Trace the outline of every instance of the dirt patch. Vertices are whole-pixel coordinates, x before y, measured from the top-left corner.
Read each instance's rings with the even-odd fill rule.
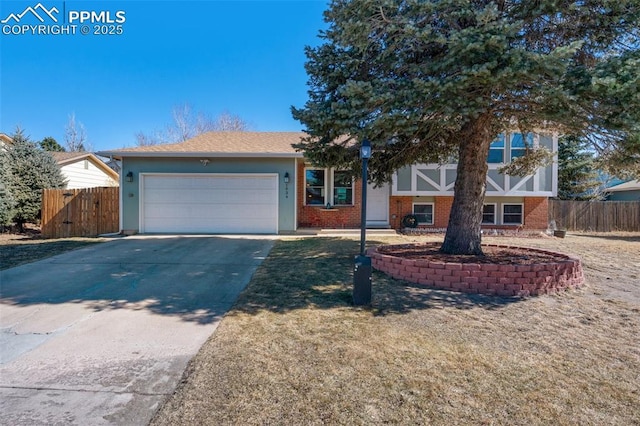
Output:
[[[528,249],[527,248],[510,246],[491,246],[483,245],[482,249],[484,254],[483,256],[475,255],[452,255],[439,252],[441,243],[432,242],[428,242],[423,244],[414,244],[385,246],[378,248],[378,252],[382,254],[409,259],[425,259],[436,262],[451,263],[460,263],[467,264],[474,263],[508,265],[528,265],[542,263],[558,262],[566,259],[566,256],[559,254]]]

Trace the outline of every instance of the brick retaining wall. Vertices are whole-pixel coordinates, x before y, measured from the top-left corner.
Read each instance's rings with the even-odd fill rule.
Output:
[[[379,253],[376,248],[368,250],[374,268],[397,279],[401,279],[428,287],[470,293],[478,293],[502,296],[515,296],[522,297],[553,293],[569,288],[575,288],[585,284],[580,260],[572,256],[550,251],[526,248],[530,251],[555,255],[564,259],[556,262],[525,265],[501,265],[486,263],[452,263],[436,262],[423,259],[407,259]],[[492,247],[524,249],[524,248],[502,245],[483,245]]]

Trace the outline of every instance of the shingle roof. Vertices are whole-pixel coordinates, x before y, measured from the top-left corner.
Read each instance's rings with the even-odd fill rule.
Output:
[[[0,133],[0,142],[8,144],[13,142],[13,140],[11,137],[4,133]]]
[[[156,145],[121,149],[98,152],[100,156],[115,157],[174,156],[204,155],[217,156],[272,157],[303,157],[302,153],[297,152],[291,145],[299,142],[308,134],[301,132],[207,132],[181,143]]]
[[[78,159],[82,159],[90,156],[92,154],[88,152],[62,152],[48,151],[58,163],[66,163]]]

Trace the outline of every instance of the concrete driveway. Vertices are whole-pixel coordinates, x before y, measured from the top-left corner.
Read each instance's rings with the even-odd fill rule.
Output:
[[[175,389],[189,361],[213,332],[224,314],[232,305],[272,246],[271,239],[204,237],[129,237],[67,253],[41,261],[0,272],[0,424],[13,425],[61,424],[94,425],[112,424],[131,425],[146,425],[158,407]]]

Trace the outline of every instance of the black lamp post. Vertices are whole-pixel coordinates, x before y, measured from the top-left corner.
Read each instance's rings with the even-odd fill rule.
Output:
[[[371,302],[371,292],[372,288],[371,281],[371,258],[367,256],[365,252],[366,230],[366,205],[367,199],[368,161],[371,156],[371,147],[369,142],[366,138],[362,143],[360,150],[360,157],[362,160],[362,189],[361,212],[361,230],[360,253],[355,259],[353,301],[355,305],[369,305]]]

